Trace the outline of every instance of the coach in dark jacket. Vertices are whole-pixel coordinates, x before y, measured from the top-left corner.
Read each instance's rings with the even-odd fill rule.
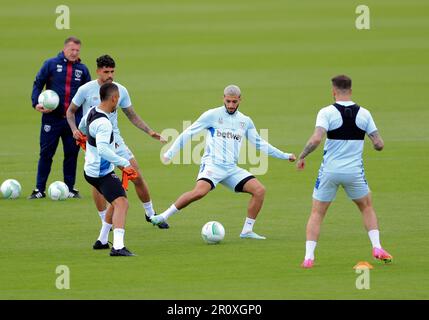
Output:
[[[37,75],[33,85],[32,96],[32,106],[38,111],[42,113],[42,121],[40,137],[40,155],[38,165],[37,179],[36,188],[29,197],[29,199],[37,199],[46,197],[45,190],[48,177],[51,170],[52,160],[57,148],[60,138],[62,139],[64,154],[63,170],[64,180],[70,191],[69,197],[74,198],[80,198],[79,192],[74,187],[76,176],[77,159],[79,148],[76,144],[69,126],[66,119],[66,111],[79,87],[92,79],[87,67],[80,61],[79,54],[81,45],[81,41],[74,37],[70,37],[65,40],[63,51],[59,53],[56,57],[46,60]],[[45,86],[58,94],[60,99],[59,106],[54,110],[45,109],[42,105],[38,103],[38,97]],[[75,117],[78,124],[82,114]]]

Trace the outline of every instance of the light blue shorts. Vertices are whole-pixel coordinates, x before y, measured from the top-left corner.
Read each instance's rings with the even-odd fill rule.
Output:
[[[313,198],[320,201],[325,202],[330,202],[334,200],[339,186],[341,185],[343,187],[349,198],[353,200],[362,198],[366,196],[370,191],[363,171],[360,173],[337,173],[323,172],[319,171],[319,175],[316,181],[313,193]]]
[[[233,191],[238,192],[242,192],[244,184],[255,177],[250,173],[248,171],[237,166],[231,166],[227,167],[214,164],[209,164],[201,163],[200,169],[197,180],[204,180],[208,182],[212,185],[213,190],[219,182]]]

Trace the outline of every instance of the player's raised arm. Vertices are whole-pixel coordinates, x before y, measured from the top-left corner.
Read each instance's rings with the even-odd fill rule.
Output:
[[[211,112],[207,111],[201,115],[195,122],[181,133],[177,138],[169,149],[163,155],[165,163],[166,162],[170,161],[174,156],[192,137],[192,136],[197,134],[203,130],[211,127],[211,116],[210,118]]]
[[[166,140],[157,132],[151,129],[139,115],[135,112],[134,108],[130,105],[130,106],[126,108],[122,108],[122,110],[128,118],[130,121],[132,123],[138,128],[142,130],[155,139],[158,140],[163,143],[166,143]]]
[[[288,160],[292,162],[296,160],[296,156],[292,153],[286,153],[278,149],[270,144],[262,138],[260,137],[252,120],[249,118],[250,123],[248,128],[246,132],[246,138],[253,144],[254,144],[257,150],[261,150],[269,156],[281,159]]]

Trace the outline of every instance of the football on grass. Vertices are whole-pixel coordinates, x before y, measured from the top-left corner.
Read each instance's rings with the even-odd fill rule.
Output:
[[[210,221],[205,224],[202,229],[201,233],[203,240],[209,244],[216,244],[220,242],[224,239],[225,234],[225,230],[221,223],[220,223],[216,221]]]
[[[65,183],[61,181],[56,181],[52,183],[51,183],[48,189],[48,196],[53,200],[64,200],[68,198],[69,194],[69,189]]]

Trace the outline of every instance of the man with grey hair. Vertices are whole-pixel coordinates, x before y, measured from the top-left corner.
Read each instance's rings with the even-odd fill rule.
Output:
[[[203,130],[207,130],[205,151],[201,161],[201,166],[194,189],[181,195],[169,208],[160,215],[152,216],[151,220],[154,225],[162,224],[172,215],[193,202],[202,198],[220,183],[236,192],[243,192],[251,194],[247,215],[240,237],[242,238],[261,239],[266,238],[253,232],[253,226],[264,201],[265,187],[252,175],[246,170],[238,167],[237,163],[244,136],[258,149],[273,157],[293,162],[297,158],[291,153],[285,153],[274,147],[260,137],[252,120],[247,116],[238,111],[241,98],[241,92],[239,86],[229,85],[224,90],[223,105],[205,112],[189,127],[179,136],[164,155],[164,161],[168,163],[192,136]]]
[[[241,97],[241,91],[239,87],[235,85],[228,85],[224,90],[224,96],[232,96]]]

